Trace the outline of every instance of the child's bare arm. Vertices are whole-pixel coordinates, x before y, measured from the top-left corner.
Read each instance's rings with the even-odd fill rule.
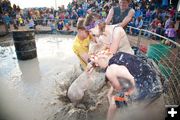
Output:
[[[129,80],[133,87],[132,88],[132,90],[131,88],[128,92],[131,94],[132,93],[134,89],[133,89],[135,87],[135,83],[134,78],[130,73],[128,69],[124,66],[120,65],[113,64],[109,66],[107,70],[110,74],[111,72],[114,73],[115,76],[118,77],[123,78],[127,80]]]
[[[85,53],[81,53],[80,56],[83,60],[84,61],[87,63],[88,63],[88,59],[89,57],[88,53],[84,52]]]

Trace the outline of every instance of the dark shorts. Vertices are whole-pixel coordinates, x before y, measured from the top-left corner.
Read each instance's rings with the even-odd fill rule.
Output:
[[[128,107],[127,106],[127,102],[125,101],[119,102],[121,101],[115,101],[117,109],[118,108]]]
[[[124,97],[125,97],[124,94],[125,93],[121,91],[117,94],[116,94],[114,98],[115,102],[117,108],[120,108],[127,107],[127,102]]]
[[[125,101],[115,101],[116,107],[119,108],[127,107],[127,102]]]

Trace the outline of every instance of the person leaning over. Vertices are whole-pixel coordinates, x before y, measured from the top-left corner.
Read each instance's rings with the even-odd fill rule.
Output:
[[[119,6],[117,7],[112,7],[110,10],[108,15],[106,19],[106,24],[110,24],[111,20],[112,22],[112,24],[119,24],[122,28],[123,26],[123,28],[127,26],[130,21],[131,21],[133,17],[135,12],[134,9],[129,7],[129,5],[131,1],[132,0],[119,0]]]
[[[77,28],[77,34],[74,41],[73,46],[73,50],[74,52],[78,57],[80,61],[80,64],[83,69],[84,71],[87,65],[88,61],[89,56],[88,58],[89,47],[90,41],[92,38],[88,31],[85,28],[83,24],[84,23],[84,19],[83,18],[79,18],[81,19],[78,19]]]
[[[154,69],[153,70],[151,65],[151,67],[142,59],[134,55],[128,53],[122,52],[118,52],[114,54],[108,51],[104,51],[104,53],[99,53],[96,57],[91,59],[92,61],[93,66],[99,67],[106,70],[105,75],[111,86],[107,95],[109,103],[109,107],[107,115],[107,120],[113,120],[117,117],[118,120],[119,112],[116,114],[117,110],[128,106],[129,96],[133,102],[138,101],[148,101],[158,97],[163,92],[162,88],[161,83],[159,79],[157,79],[157,74]]]

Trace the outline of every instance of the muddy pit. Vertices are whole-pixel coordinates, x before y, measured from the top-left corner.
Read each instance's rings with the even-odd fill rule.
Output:
[[[79,66],[79,62],[72,50],[72,44],[75,36],[55,35],[36,35],[36,39],[37,51],[38,57],[34,59],[30,60],[24,61],[17,60],[15,50],[13,44],[9,45],[11,46],[1,44],[0,49],[0,105],[1,117],[10,120],[105,120],[108,107],[107,97],[106,96],[109,86],[103,82],[100,83],[93,87],[93,89],[86,92],[82,102],[79,105],[75,106],[70,102],[66,95],[67,90],[70,85],[82,72]],[[159,114],[158,120],[163,119],[164,115],[164,107],[163,98],[162,96],[157,99],[145,109],[146,103],[137,103],[128,109],[123,111],[120,111],[123,116],[117,116],[123,120],[127,120],[130,116],[129,111],[136,111],[136,115],[142,114],[142,110],[149,114],[148,115],[152,116],[152,114]],[[102,81],[104,80],[104,76],[102,73],[101,76],[95,76],[96,79]],[[12,37],[7,37],[8,41],[12,42]],[[147,119],[147,114],[144,113],[144,115],[140,115],[141,117],[146,116]],[[135,112],[131,112],[132,117]],[[136,119],[141,119],[138,115]]]

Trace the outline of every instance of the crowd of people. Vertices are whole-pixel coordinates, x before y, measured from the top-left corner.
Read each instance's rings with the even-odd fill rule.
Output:
[[[20,9],[20,7],[16,5],[11,5],[10,0],[0,0],[0,12],[1,16],[0,20],[7,24],[8,28],[10,24],[14,24],[15,27],[27,25],[31,28],[35,28],[37,24],[38,25],[48,26],[51,27],[51,30],[71,30],[71,27],[76,25],[78,18],[83,17],[90,11],[95,11],[100,14],[102,18],[106,19],[106,24],[116,24],[118,21],[119,8],[115,6],[119,6],[118,0],[90,0],[74,1],[68,4],[67,9],[63,6],[58,7],[58,11],[53,8],[45,8],[47,7],[39,8],[30,8]],[[175,30],[174,26],[176,21],[175,20],[176,5],[172,5],[170,6],[168,2],[163,2],[169,0],[160,0],[156,1],[152,0],[151,1],[147,0],[140,0],[134,1],[134,0],[128,5],[133,9],[129,9],[125,15],[129,12],[130,16],[134,16],[126,19],[130,19],[125,21],[129,23],[128,25],[141,29],[148,29],[153,32],[166,36],[174,40],[178,34],[175,33],[180,31]],[[130,34],[138,35],[138,30],[134,30],[130,29]],[[111,18],[113,14],[116,14],[116,17]],[[166,30],[170,28],[172,30]],[[175,32],[171,34],[170,32]],[[122,16],[124,15],[119,15]],[[125,25],[120,25],[123,26]]]

